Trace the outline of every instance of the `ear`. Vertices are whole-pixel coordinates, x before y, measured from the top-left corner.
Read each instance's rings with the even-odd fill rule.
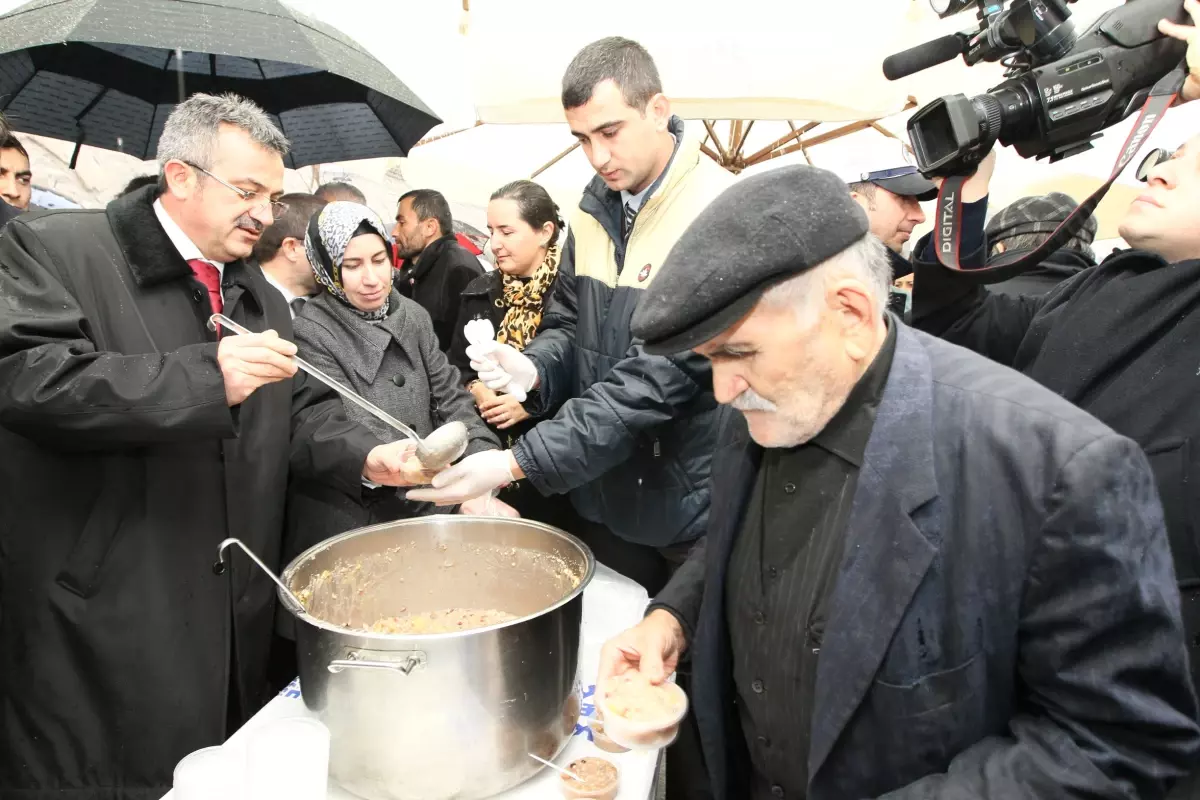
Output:
[[[546,221],[541,228],[541,236],[544,243],[540,246],[548,247],[554,244],[555,227],[554,222]]]
[[[845,277],[832,281],[827,287],[827,301],[835,314],[836,324],[840,327],[843,337],[843,344],[849,357],[857,362],[871,355],[876,321],[881,322],[875,313],[875,304],[871,290],[862,280],[854,277]]]
[[[852,199],[865,211],[871,211],[872,210],[870,199],[864,195],[856,191],[852,191],[850,194]]]
[[[660,132],[667,132],[671,114],[670,100],[662,93],[657,93],[651,99],[648,105],[648,111],[654,120],[655,124],[655,129]]]
[[[425,237],[431,240],[440,228],[436,219],[431,217],[420,222],[421,229]],[[448,232],[441,231],[439,235],[444,235]]]
[[[304,243],[302,240],[292,237],[286,237],[281,244],[281,248],[288,260],[297,263],[306,257]]]
[[[1003,254],[1006,250],[1006,246],[1004,242],[997,242],[992,249],[995,254]]]
[[[177,199],[185,200],[194,195],[198,187],[198,180],[197,173],[191,168],[179,160],[169,160],[164,166],[163,170],[167,185],[167,192]]]

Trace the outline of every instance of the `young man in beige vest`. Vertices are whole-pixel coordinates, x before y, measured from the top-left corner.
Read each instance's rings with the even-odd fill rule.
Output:
[[[709,367],[693,355],[650,356],[630,332],[631,315],[671,247],[694,217],[733,180],[729,174],[700,153],[697,140],[685,140],[682,121],[672,115],[651,56],[638,43],[613,36],[590,44],[577,54],[564,74],[562,98],[567,121],[596,172],[572,218],[560,276],[539,333],[523,353],[496,343],[468,350],[481,379],[494,389],[529,393],[526,408],[536,415],[557,411],[505,451],[474,455],[435,479],[433,489],[410,492],[408,496],[455,504],[463,496],[526,477],[542,494],[570,493],[573,505],[588,524],[580,533],[602,562],[644,584],[651,593],[665,584],[671,566],[705,530],[709,503],[709,470],[719,411],[712,394]]]

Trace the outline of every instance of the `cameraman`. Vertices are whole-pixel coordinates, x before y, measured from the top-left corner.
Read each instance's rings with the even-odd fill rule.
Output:
[[[1200,684],[1200,507],[1194,488],[1200,477],[1200,416],[1194,409],[1199,383],[1197,345],[1200,341],[1200,231],[1195,210],[1200,206],[1200,136],[1196,136],[1149,172],[1146,191],[1132,203],[1119,225],[1120,234],[1134,249],[1121,252],[1069,279],[1045,296],[1009,296],[990,291],[939,265],[927,247],[919,249],[913,300],[913,326],[988,356],[1033,378],[1140,444],[1151,460],[1164,510],[1180,591],[1194,686]],[[1192,99],[1200,86],[1200,44],[1195,26],[1162,26],[1165,33],[1187,37],[1190,75],[1183,99]],[[963,241],[964,265],[982,264],[983,247],[970,251]],[[1200,2],[1184,3],[1194,20],[1200,17]],[[1197,790],[1180,785],[1172,797],[1189,797]]]

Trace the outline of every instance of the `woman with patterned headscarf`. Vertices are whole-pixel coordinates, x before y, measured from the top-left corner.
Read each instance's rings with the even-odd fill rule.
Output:
[[[309,301],[293,324],[299,355],[425,436],[443,424],[458,419],[469,430],[468,454],[499,447],[497,439],[480,418],[458,372],[440,350],[429,315],[416,303],[400,296],[392,287],[392,268],[389,256],[390,236],[378,215],[363,204],[334,201],[311,218],[304,245],[321,293]],[[432,512],[432,505],[409,502],[396,489],[364,487],[361,500],[350,503],[325,487],[304,486],[300,494],[325,508],[318,510],[294,504],[289,513],[303,524],[305,542],[289,542],[289,551],[354,527]],[[348,416],[368,427],[382,441],[395,441],[403,436],[350,402],[344,405]],[[484,499],[463,505],[464,514],[485,509]]]
[[[536,335],[545,308],[558,281],[561,255],[558,239],[563,227],[557,206],[543,187],[529,180],[517,180],[502,187],[492,195],[487,210],[488,230],[497,270],[473,280],[463,292],[459,315],[449,353],[451,360],[460,371],[484,419],[503,439],[511,443],[536,422],[512,394],[494,392],[478,380],[467,356],[466,324],[480,318],[491,321],[498,340],[522,351]],[[526,517],[569,528],[575,518],[565,494],[545,498],[527,484],[515,484],[500,495]]]

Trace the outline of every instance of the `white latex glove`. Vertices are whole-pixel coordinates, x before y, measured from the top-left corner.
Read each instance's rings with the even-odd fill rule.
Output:
[[[489,381],[500,384],[521,404],[526,400],[527,394],[525,389],[513,383],[511,374],[500,368],[498,359],[490,356],[495,345],[495,328],[489,319],[474,319],[464,325],[464,334],[469,344],[466,352],[481,381],[495,392],[502,386],[492,386]]]
[[[458,513],[464,515],[520,518],[520,514],[516,509],[495,497],[496,491],[486,493],[480,497],[469,500],[460,505]]]
[[[488,450],[471,455],[436,475],[431,482],[433,488],[407,491],[406,498],[416,501],[432,502],[439,506],[456,505],[478,498],[515,480],[509,465],[510,453],[506,450]]]
[[[536,365],[527,357],[510,345],[490,341],[480,344],[467,346],[466,351],[472,369],[476,371],[480,380],[490,389],[509,393],[517,397],[519,402],[524,402],[528,392],[534,388],[538,375]]]

